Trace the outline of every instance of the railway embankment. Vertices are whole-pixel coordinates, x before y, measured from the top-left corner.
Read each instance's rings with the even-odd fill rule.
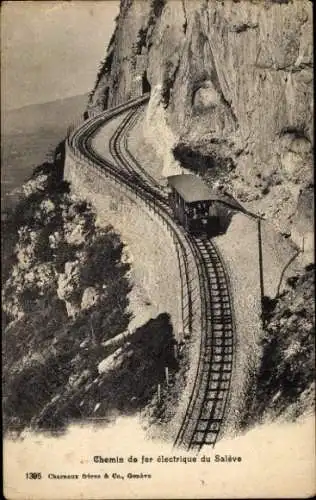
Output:
[[[156,314],[168,312],[171,317],[176,336],[180,338],[182,334],[180,277],[177,254],[173,241],[172,235],[149,208],[130,190],[125,190],[123,185],[115,181],[109,176],[103,175],[85,160],[75,156],[67,148],[65,163],[65,180],[70,182],[73,190],[83,198],[92,202],[97,211],[99,220],[106,224],[110,223],[118,230],[128,247],[132,262],[134,280],[142,285],[156,309]]]
[[[312,261],[310,248],[301,240],[298,247],[289,239],[285,239],[275,228],[274,224],[268,221],[261,221],[261,237],[259,242],[258,220],[236,211],[225,234],[214,239],[227,267],[234,310],[235,328],[234,351],[234,362],[226,421],[221,434],[235,434],[265,418],[275,418],[275,414],[261,412],[260,416],[253,410],[256,406],[257,394],[262,394],[262,374],[268,365],[267,360],[267,348],[269,344],[267,331],[271,330],[268,322],[263,330],[261,298],[266,296],[272,299],[287,292],[287,281],[297,275],[301,276],[302,269]],[[139,134],[143,126],[139,119],[136,128],[129,133],[129,147],[134,151],[140,163],[146,165],[146,148],[142,147],[136,148],[134,134]],[[287,403],[286,391],[280,385],[279,392],[273,389],[272,384],[269,390],[270,397],[264,401],[267,408],[273,407],[273,397],[277,395],[282,412],[289,413],[286,409]],[[287,344],[292,345],[290,352],[305,352],[304,356],[300,354],[300,359],[311,358],[312,348],[309,355],[303,345],[306,341],[299,338],[294,346],[289,338]],[[280,338],[275,334],[274,342],[280,353],[280,359],[287,355]],[[308,405],[293,402],[291,414],[301,414]],[[152,162],[156,165],[155,176],[161,175],[162,166],[159,160]],[[282,312],[278,312],[276,322],[282,325],[287,321],[286,315],[281,320]],[[297,365],[293,361],[291,381],[296,371],[296,366],[301,366],[300,360]],[[311,331],[306,334],[309,342],[313,335]],[[287,373],[282,383],[286,385]],[[258,252],[261,244],[261,258]],[[298,394],[301,390],[296,388]],[[304,371],[302,367],[298,370]]]
[[[30,180],[23,188],[24,195],[5,227],[7,233],[18,229],[15,239],[8,249],[7,272],[3,277],[4,342],[6,353],[4,372],[4,411],[6,431],[19,433],[26,429],[54,431],[63,431],[75,420],[108,423],[119,414],[134,415],[144,410],[155,397],[158,383],[164,384],[165,366],[169,367],[170,378],[176,367],[173,330],[168,314],[143,316],[141,325],[131,318],[131,294],[142,303],[131,283],[129,271],[133,264],[126,259],[125,248],[118,234],[110,226],[100,227],[95,208],[69,190],[69,185],[56,175],[56,165],[47,163],[38,168]],[[128,342],[121,343],[121,338],[128,338]],[[34,383],[38,389],[34,394]]]
[[[186,347],[181,350],[178,371],[174,374],[171,386],[163,387],[161,395],[164,399],[163,412],[157,412],[155,400],[152,407],[148,408],[147,415],[149,421],[160,422],[159,430],[154,431],[156,437],[169,439],[177,434],[179,422],[183,419],[194,383],[198,363],[201,332],[201,311],[197,265],[186,239],[169,215],[165,206],[161,210],[154,200],[150,202],[140,195],[136,186],[130,186],[124,182],[124,175],[119,180],[115,175],[115,162],[120,160],[112,156],[114,165],[94,163],[86,157],[82,157],[75,147],[66,149],[65,177],[70,183],[74,191],[92,202],[98,213],[98,219],[105,223],[110,221],[120,233],[132,257],[131,261],[135,283],[140,283],[147,291],[151,301],[157,308],[157,313],[166,312],[170,315],[176,340],[181,343],[185,340]],[[111,123],[109,128],[101,126],[97,132],[90,138],[94,150],[101,158],[109,160],[109,144],[113,134]],[[124,161],[122,157],[121,171],[127,178],[131,171],[124,171]],[[190,312],[190,303],[193,304],[194,313]],[[69,140],[72,145],[76,141]],[[105,130],[110,134],[106,137]]]

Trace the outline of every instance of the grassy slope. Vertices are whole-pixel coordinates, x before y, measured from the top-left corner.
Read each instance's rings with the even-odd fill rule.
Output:
[[[34,167],[44,161],[48,155],[65,136],[68,125],[82,116],[87,100],[87,95],[81,95],[42,104],[32,105],[2,113],[2,126],[1,157],[2,163],[1,178],[2,190],[1,199],[2,211],[11,206],[15,201],[15,197],[8,195],[12,190],[20,186],[31,174]]]

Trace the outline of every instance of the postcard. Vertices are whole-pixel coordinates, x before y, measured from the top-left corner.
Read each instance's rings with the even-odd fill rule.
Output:
[[[4,496],[9,500],[244,498],[308,498],[315,494],[315,366],[314,289],[313,70],[312,3],[307,0],[278,1],[274,0],[141,0],[75,1],[7,1],[2,3],[2,242],[3,404]]]

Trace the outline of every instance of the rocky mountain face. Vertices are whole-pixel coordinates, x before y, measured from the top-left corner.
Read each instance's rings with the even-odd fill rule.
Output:
[[[169,175],[184,167],[202,174],[220,189],[227,190],[250,209],[264,214],[275,225],[276,229],[300,246],[304,237],[305,249],[312,246],[313,177],[312,170],[313,113],[312,4],[309,0],[165,0],[121,0],[121,7],[115,31],[99,71],[95,87],[90,96],[88,111],[94,113],[145,92],[152,92],[144,121],[143,141],[149,144],[160,158],[162,149],[170,153],[163,156],[163,175]]]
[[[31,178],[22,186],[19,201],[3,223],[5,238],[3,249],[2,298],[3,342],[4,349],[3,390],[4,428],[6,432],[19,434],[26,429],[65,431],[69,422],[94,418],[107,422],[119,414],[133,414],[145,408],[156,396],[157,383],[164,378],[164,367],[177,368],[173,353],[173,333],[168,314],[163,314],[131,327],[130,293],[132,288],[129,271],[130,267],[123,243],[111,226],[99,226],[94,208],[70,192],[68,184],[61,180],[56,164],[46,162],[35,170]]]
[[[254,384],[255,390],[247,395],[248,408],[243,417],[242,425],[249,426],[255,421],[263,421],[263,419],[273,419],[294,420],[304,414],[313,412],[314,408],[315,384],[315,360],[314,347],[315,343],[314,320],[315,313],[314,294],[314,279],[315,267],[311,263],[303,270],[288,278],[284,290],[281,295],[266,304],[265,325],[266,323],[265,333],[261,340],[261,362],[260,369],[254,378]]]

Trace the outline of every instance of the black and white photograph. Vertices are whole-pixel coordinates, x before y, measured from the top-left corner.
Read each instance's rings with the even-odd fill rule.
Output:
[[[315,350],[313,110],[313,3],[309,0],[131,0],[7,1],[1,5],[1,130],[2,356],[4,495],[7,500],[53,500],[159,498],[309,498],[315,493]]]

